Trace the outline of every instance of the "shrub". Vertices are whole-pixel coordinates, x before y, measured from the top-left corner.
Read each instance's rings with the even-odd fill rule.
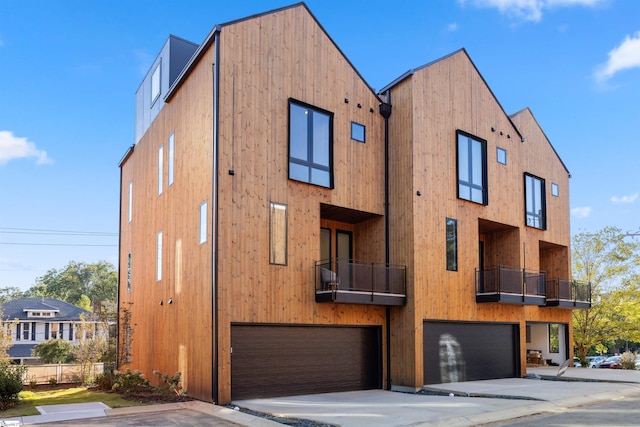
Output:
[[[105,372],[97,375],[94,381],[96,386],[103,390],[113,390],[116,378],[116,377],[113,373],[109,372]]]
[[[137,370],[132,372],[128,369],[124,372],[116,373],[113,389],[114,390],[127,395],[133,395],[145,391],[150,390],[150,382]]]
[[[23,378],[25,377],[27,369],[25,365],[14,365],[3,363],[0,366],[0,409],[4,410],[14,405],[18,400],[19,394],[23,389]]]
[[[621,355],[620,360],[620,364],[622,369],[627,369],[631,370],[636,369],[636,355],[630,351],[626,351]]]
[[[180,384],[181,372],[177,372],[171,377],[167,374],[162,374],[159,370],[154,370],[153,372],[157,379],[157,384],[155,388],[154,386],[154,391],[164,395],[168,394],[173,393],[180,395],[184,394],[182,386]]]

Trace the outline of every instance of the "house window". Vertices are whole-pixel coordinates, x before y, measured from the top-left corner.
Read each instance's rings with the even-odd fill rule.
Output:
[[[127,256],[127,292],[130,293],[131,291],[131,265],[132,261],[131,257],[131,253],[129,252]]]
[[[269,243],[270,251],[270,264],[286,265],[287,261],[287,207],[286,205],[270,202],[270,213],[269,217],[270,221],[270,239]]]
[[[168,140],[168,186],[172,186],[174,179],[174,133],[171,133]]]
[[[542,229],[546,229],[546,221],[545,216],[546,211],[545,202],[545,191],[544,180],[529,174],[525,174],[525,193],[526,215],[526,225],[532,227]]]
[[[458,198],[463,199],[482,204],[487,204],[486,142],[474,138],[474,137],[458,131],[457,138],[458,194]]]
[[[160,94],[160,81],[161,63],[159,63],[154,70],[151,77],[151,105],[153,105]]]
[[[549,353],[559,353],[559,325],[557,324],[549,324]]]
[[[161,195],[163,191],[163,146],[161,145],[158,150],[158,195]]]
[[[455,219],[447,218],[446,221],[446,266],[447,270],[452,271],[458,271],[457,248],[457,222]]]
[[[199,234],[199,244],[205,243],[207,240],[207,219],[208,205],[207,201],[201,202],[200,209]]]
[[[21,324],[22,326],[22,334],[21,339],[24,341],[28,341],[32,339],[31,336],[31,322],[26,322]]]
[[[51,332],[51,336],[50,334],[51,339],[57,339],[58,337],[58,323],[51,323],[50,330]]]
[[[365,126],[361,124],[355,122],[351,122],[351,139],[361,142],[365,143]]]
[[[156,277],[157,281],[161,281],[162,279],[162,233],[161,231],[157,233],[157,248],[156,273]]]
[[[559,188],[558,184],[552,182],[551,189],[552,196],[557,197],[559,196]]]
[[[497,162],[501,164],[506,165],[507,163],[507,152],[505,149],[498,147],[497,148]]]
[[[129,184],[128,201],[128,222],[130,223],[132,220],[132,190],[133,184],[131,180]]]
[[[290,100],[289,105],[289,178],[295,180],[330,188],[333,188],[332,163],[332,126],[333,114],[313,107]]]

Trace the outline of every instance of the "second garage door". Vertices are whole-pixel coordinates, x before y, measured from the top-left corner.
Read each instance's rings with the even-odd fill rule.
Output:
[[[424,378],[425,384],[433,384],[451,382],[516,377],[519,373],[519,343],[518,324],[425,321],[423,325],[424,347]]]
[[[343,327],[268,325],[233,325],[231,329],[232,357],[232,399],[239,399],[371,389],[381,388],[381,327]]]

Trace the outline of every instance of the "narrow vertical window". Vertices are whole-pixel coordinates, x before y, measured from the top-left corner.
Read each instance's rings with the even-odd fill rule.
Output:
[[[559,353],[559,324],[549,324],[549,353]]]
[[[287,207],[286,205],[270,202],[270,213],[269,218],[270,230],[269,228],[270,236],[269,246],[270,248],[270,264],[285,265],[287,264]]]
[[[201,244],[207,242],[207,222],[208,204],[205,200],[200,206],[200,210],[199,233],[199,243]]]
[[[132,195],[132,191],[133,183],[131,180],[129,184],[128,201],[128,222],[131,222],[132,220],[132,202],[133,200]]]
[[[161,70],[161,63],[159,63],[154,70],[151,77],[151,104],[152,106],[160,94]]]
[[[127,292],[130,293],[131,291],[131,265],[132,261],[131,257],[131,253],[129,252],[127,256]]]
[[[158,150],[158,195],[161,195],[163,191],[163,157],[164,159],[163,150],[164,152],[162,144]]]
[[[545,189],[544,180],[529,174],[525,174],[525,194],[526,216],[526,225],[532,227],[542,229],[546,229],[546,214]]]
[[[452,271],[458,271],[457,243],[457,222],[455,219],[447,218],[446,221],[446,266],[447,270]]]
[[[156,262],[157,266],[156,271],[156,275],[157,281],[161,281],[162,279],[162,233],[161,231],[157,233],[157,258]]]
[[[486,205],[487,203],[487,192],[486,142],[479,140],[464,133],[458,131],[457,138],[457,162],[458,184],[458,198],[459,198]]]
[[[559,197],[559,188],[558,184],[554,183],[552,183],[551,188],[552,196],[557,197]]]
[[[172,185],[174,181],[174,133],[171,133],[168,140],[168,186]]]

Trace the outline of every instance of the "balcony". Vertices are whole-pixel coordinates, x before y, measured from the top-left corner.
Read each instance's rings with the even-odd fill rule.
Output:
[[[542,271],[535,271],[511,267],[498,266],[482,270],[476,270],[475,278],[476,282],[476,302],[480,303],[493,302],[513,304],[533,305],[544,306],[546,303],[546,273]]]
[[[558,279],[548,280],[546,284],[547,292],[546,305],[552,307],[587,309],[591,307],[591,284],[582,282]]]
[[[406,294],[405,267],[359,261],[338,260],[330,259],[315,262],[315,287],[316,303],[343,303],[366,304],[389,306],[401,306],[406,304]]]

